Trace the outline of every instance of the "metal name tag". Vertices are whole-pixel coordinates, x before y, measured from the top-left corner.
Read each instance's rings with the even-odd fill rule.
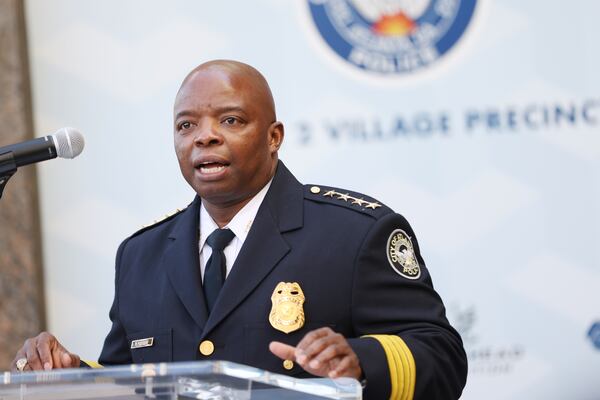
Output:
[[[140,348],[149,347],[153,346],[154,339],[155,338],[151,337],[149,338],[145,338],[131,341],[131,349],[135,349]]]

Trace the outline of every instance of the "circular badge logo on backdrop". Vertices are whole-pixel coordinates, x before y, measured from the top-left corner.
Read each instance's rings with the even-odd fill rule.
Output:
[[[472,18],[477,0],[308,0],[310,14],[322,39],[341,59],[359,69],[385,76],[404,76],[423,69],[437,62],[456,44],[464,33]]]

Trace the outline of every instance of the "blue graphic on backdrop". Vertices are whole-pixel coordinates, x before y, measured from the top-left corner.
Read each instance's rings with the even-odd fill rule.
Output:
[[[588,333],[588,335],[594,346],[599,350],[600,350],[600,322],[597,322],[593,324]]]
[[[477,0],[309,0],[310,14],[322,38],[337,55],[353,65],[364,70],[386,75],[403,75],[423,68],[435,62],[452,48],[464,33],[473,15]]]

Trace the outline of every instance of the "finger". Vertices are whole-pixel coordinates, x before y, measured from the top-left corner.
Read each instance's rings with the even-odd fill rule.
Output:
[[[281,359],[295,359],[295,347],[279,342],[274,341],[269,344],[269,350],[274,354]]]
[[[311,368],[320,368],[323,366],[327,366],[331,360],[335,358],[347,356],[348,352],[344,352],[345,347],[336,342],[330,344],[321,351],[315,354],[309,364]]]
[[[36,349],[40,359],[41,364],[44,370],[51,370],[53,367],[53,361],[52,352],[49,345],[48,341],[41,339],[37,341]]]
[[[334,332],[328,327],[324,327],[308,332],[297,345],[296,348],[300,350],[303,350],[312,344],[312,343],[320,338],[327,336]]]
[[[52,351],[53,367],[54,369],[64,368],[62,357],[63,353],[64,352],[60,349],[55,349]]]
[[[22,371],[17,371],[20,372],[33,371],[29,364],[27,364],[24,366]]]
[[[80,359],[78,355],[71,353],[63,349],[64,351],[61,355],[61,361],[64,369],[65,368],[74,368],[78,367],[80,363]]]
[[[71,367],[72,368],[79,368],[81,361],[80,356],[76,354],[73,353],[69,353],[70,356],[72,360]]]
[[[11,372],[18,372],[17,366],[16,365],[18,360],[22,358],[26,358],[26,354],[23,347],[16,353],[15,357],[11,363],[10,366]]]
[[[309,346],[304,349],[304,353],[308,359],[311,359],[319,354],[324,351],[327,347],[343,343],[345,340],[342,335],[338,334],[332,332],[330,335],[320,338],[312,342]]]
[[[348,377],[352,377],[357,379],[361,376],[362,370],[359,365],[357,358],[353,356],[349,356],[341,359],[333,369],[329,372],[328,376],[333,379],[334,378],[347,376]]]
[[[72,368],[73,366],[73,361],[71,355],[66,351],[65,351],[61,353],[61,361],[64,368]]]
[[[39,370],[43,369],[42,364],[39,358],[38,352],[36,347],[29,338],[25,343],[25,350],[28,366],[33,370]]]

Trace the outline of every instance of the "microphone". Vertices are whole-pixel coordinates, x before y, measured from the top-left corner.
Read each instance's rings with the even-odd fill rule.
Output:
[[[8,181],[16,172],[18,167],[51,159],[58,157],[71,159],[77,157],[82,151],[84,147],[84,139],[82,134],[74,128],[66,127],[58,130],[55,134],[7,146],[0,147],[0,199]]]
[[[52,159],[58,157],[71,159],[76,157],[83,151],[84,145],[84,137],[76,128],[66,127],[60,129],[52,135],[47,136],[11,145],[0,147],[0,156],[4,155],[8,153],[12,153],[12,158],[17,167]]]

